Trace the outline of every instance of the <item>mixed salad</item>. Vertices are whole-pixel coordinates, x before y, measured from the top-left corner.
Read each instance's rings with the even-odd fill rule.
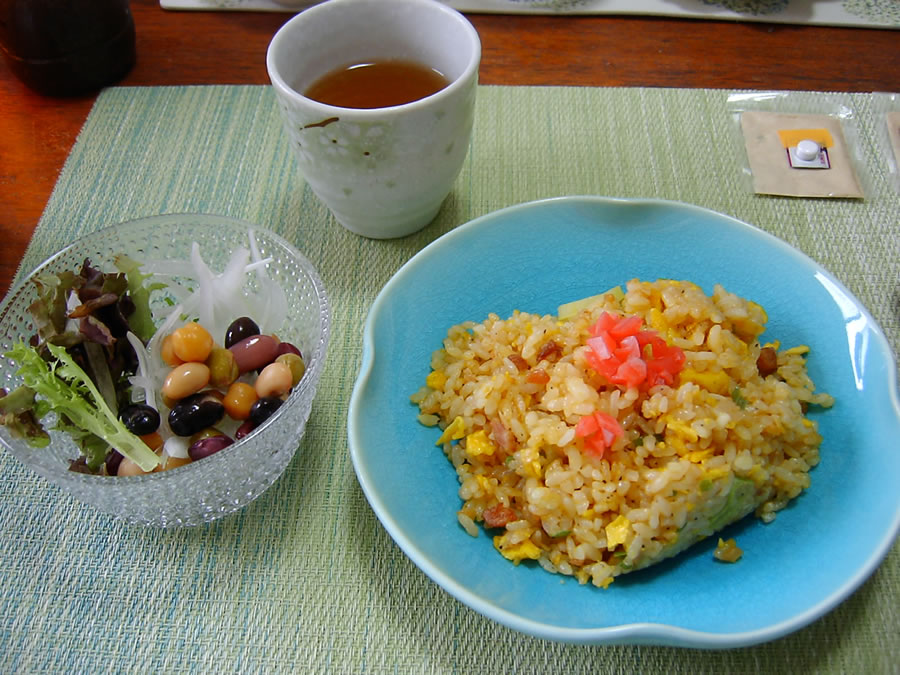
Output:
[[[66,432],[80,448],[81,455],[71,462],[71,470],[110,476],[138,475],[172,468],[212,455],[251,432],[277,409],[306,372],[303,357],[296,345],[278,340],[273,331],[282,327],[288,310],[285,292],[265,271],[272,259],[262,258],[251,230],[248,247],[235,250],[224,270],[216,275],[201,257],[198,243],[192,245],[189,260],[138,262],[124,255],[115,257],[115,271],[101,271],[86,258],[79,269],[36,275],[37,298],[29,308],[38,331],[29,340],[16,343],[5,355],[16,362],[23,384],[10,392],[0,388],[0,423],[37,448],[50,444],[48,429]],[[255,292],[245,292],[247,275],[255,275]]]

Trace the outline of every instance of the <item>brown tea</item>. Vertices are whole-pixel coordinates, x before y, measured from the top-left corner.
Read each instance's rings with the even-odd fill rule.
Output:
[[[338,107],[371,109],[401,105],[429,96],[446,87],[449,83],[448,79],[437,70],[412,61],[396,60],[385,60],[348,65],[333,70],[316,81],[304,92],[305,96],[320,102]]]

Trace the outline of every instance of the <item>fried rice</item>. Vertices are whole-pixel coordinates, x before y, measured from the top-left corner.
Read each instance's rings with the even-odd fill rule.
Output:
[[[410,398],[419,408],[419,422],[442,430],[438,443],[457,471],[462,508],[456,513],[459,524],[474,537],[484,528],[500,554],[514,563],[532,559],[545,569],[605,588],[620,574],[644,568],[676,554],[752,512],[766,523],[810,485],[809,470],[818,463],[821,438],[815,421],[806,416],[810,406],[830,407],[834,399],[816,391],[806,369],[807,346],[759,342],[768,317],[762,307],[716,286],[711,295],[688,281],[659,280],[652,282],[633,280],[625,286],[561,308],[558,316],[514,312],[507,320],[492,314],[480,323],[467,322],[450,328],[442,348],[434,353],[425,386]]]

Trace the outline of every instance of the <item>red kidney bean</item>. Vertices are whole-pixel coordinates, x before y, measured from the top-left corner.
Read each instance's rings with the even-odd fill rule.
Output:
[[[258,369],[272,362],[278,354],[278,341],[273,337],[266,335],[255,335],[244,339],[229,347],[234,356],[240,373],[244,373]]]
[[[224,435],[215,435],[206,437],[198,440],[189,447],[188,452],[191,459],[195,461],[205,458],[215,453],[232,444],[233,440],[229,437]]]
[[[296,346],[291,343],[287,342],[281,342],[278,346],[277,356],[290,353],[302,357],[302,353]]]
[[[117,475],[118,469],[123,459],[123,455],[116,450],[111,450],[107,455],[105,461],[106,471],[109,476],[113,476]]]
[[[248,419],[239,426],[235,432],[235,439],[239,440],[250,434],[256,427],[257,425]]]

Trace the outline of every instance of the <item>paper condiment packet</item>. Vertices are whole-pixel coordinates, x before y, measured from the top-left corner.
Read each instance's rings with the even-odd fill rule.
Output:
[[[834,198],[863,198],[864,194],[854,168],[849,149],[839,120],[827,115],[780,113],[761,111],[743,111],[740,120],[755,192],[761,194],[801,197]],[[815,140],[824,150],[815,162],[798,161],[796,149],[799,142]]]

